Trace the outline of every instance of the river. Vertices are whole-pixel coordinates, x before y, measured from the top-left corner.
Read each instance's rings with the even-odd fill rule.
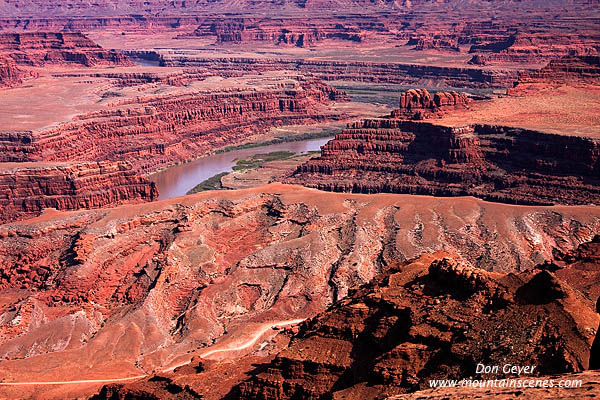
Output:
[[[188,163],[177,165],[151,175],[147,178],[156,183],[159,193],[159,199],[161,200],[184,195],[199,183],[219,173],[232,171],[232,168],[235,164],[234,160],[249,157],[255,154],[268,153],[278,151],[287,151],[298,153],[319,150],[321,146],[333,138],[331,137],[282,143],[258,147],[242,149],[203,157]]]

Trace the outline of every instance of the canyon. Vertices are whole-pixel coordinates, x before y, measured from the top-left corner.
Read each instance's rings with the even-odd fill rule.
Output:
[[[310,74],[326,81],[331,81],[335,80],[416,85],[434,81],[439,85],[447,87],[461,87],[492,88],[511,87],[518,79],[518,71],[498,69],[482,69],[465,66],[461,67],[417,65],[402,63],[381,63],[365,61],[352,61],[308,60],[277,58],[273,59],[236,57],[232,58],[210,58],[195,56],[170,56],[163,59],[160,64],[167,66],[192,67],[201,67],[218,74],[230,74],[253,73],[285,69],[304,74]]]
[[[226,146],[239,143],[242,139],[263,132],[272,126],[298,124],[347,118],[344,114],[323,112],[317,106],[345,100],[345,94],[316,80],[279,75],[263,81],[265,87],[261,90],[251,87],[218,91],[181,89],[178,94],[158,95],[119,100],[110,103],[108,109],[79,115],[71,121],[54,127],[32,131],[1,131],[0,136],[0,162],[49,161],[130,160],[136,171],[144,173],[178,162],[189,160]]]
[[[105,2],[14,0],[0,5],[0,398],[186,399],[365,399],[507,397],[518,394],[497,388],[430,388],[429,379],[502,378],[499,374],[476,374],[477,364],[535,365],[534,379],[582,379],[582,388],[520,389],[521,398],[590,397],[597,391],[597,371],[600,317],[596,303],[600,293],[600,13],[597,0],[383,1],[346,0],[222,1],[110,0]],[[316,146],[270,157],[265,147],[310,141]],[[203,174],[188,176],[189,188],[159,192],[195,166]],[[208,179],[204,192],[184,195],[189,189]],[[211,158],[226,160],[216,171]]]

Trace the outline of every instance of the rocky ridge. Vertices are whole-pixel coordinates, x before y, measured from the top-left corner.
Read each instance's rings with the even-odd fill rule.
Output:
[[[597,386],[592,372],[564,374],[568,371],[580,371],[587,366],[595,326],[600,318],[594,313],[589,296],[572,289],[570,279],[562,279],[545,269],[515,274],[490,273],[461,264],[453,255],[440,252],[397,265],[390,265],[365,286],[352,289],[346,297],[315,317],[279,335],[284,338],[283,349],[274,356],[255,354],[220,363],[203,359],[193,359],[190,365],[138,382],[105,385],[93,398],[97,400],[132,396],[185,398],[232,399],[342,398],[347,399],[382,398],[436,398],[486,396],[477,388],[429,389],[428,379],[530,379],[558,383],[560,379],[584,379],[582,388],[570,388],[563,394],[572,393],[572,398],[586,398],[590,386]],[[535,365],[535,370],[520,376],[499,373],[475,374],[478,362],[488,365]],[[566,391],[556,387],[552,389],[528,389],[521,392],[521,397]],[[204,389],[215,376],[226,376],[227,380],[211,385],[210,392]],[[508,396],[513,392],[487,387],[485,392]],[[523,350],[519,352],[511,351],[516,347]]]
[[[600,319],[583,296],[548,271],[505,275],[486,272],[463,265],[449,257],[437,254],[435,258],[425,257],[396,269],[391,269],[315,318],[304,323],[287,348],[278,354],[273,361],[256,369],[249,380],[241,384],[233,393],[243,399],[318,399],[323,397],[351,399],[378,398],[428,388],[430,379],[499,378],[494,374],[476,375],[476,364],[493,365],[536,365],[533,376],[586,370],[594,328]]]
[[[23,78],[25,74],[18,68],[12,59],[5,57],[0,57],[0,87],[8,87],[15,86],[21,83]]]

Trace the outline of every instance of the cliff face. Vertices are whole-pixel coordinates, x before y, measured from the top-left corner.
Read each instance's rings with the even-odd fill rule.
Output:
[[[538,366],[532,376],[581,371],[586,368],[593,334],[586,330],[599,320],[589,301],[548,271],[512,275],[494,274],[464,266],[452,259],[437,254],[438,259],[423,257],[412,263],[378,276],[368,285],[353,292],[346,298],[315,318],[304,323],[287,348],[277,355],[273,361],[256,369],[252,377],[233,391],[234,397],[245,399],[303,399],[337,398],[354,399],[377,398],[429,388],[429,379],[500,378],[503,373],[476,375],[476,364],[503,366],[507,363]]]
[[[347,99],[346,94],[316,80],[298,78],[298,81],[283,79],[263,89],[204,91],[164,96],[147,96],[119,102],[112,109],[76,116],[73,121],[55,127],[33,132],[21,131],[0,131],[0,161],[77,161],[100,160],[130,160],[137,171],[149,172],[178,161],[193,159],[201,155],[227,145],[240,143],[250,135],[265,131],[272,126],[325,120],[344,117],[337,113],[328,113],[321,107],[334,101],[343,101]]]
[[[0,335],[0,374],[8,381],[32,381],[119,378],[164,370],[203,352],[249,341],[264,324],[314,316],[392,266],[419,255],[440,250],[455,252],[475,267],[511,272],[528,269],[552,257],[556,249],[566,253],[600,232],[600,212],[597,207],[518,207],[484,202],[473,198],[451,199],[397,195],[363,195],[320,192],[301,187],[277,184],[249,190],[210,192],[164,201],[106,209],[51,213],[39,219],[0,225],[0,287],[7,296],[1,306]],[[503,329],[492,330],[491,310],[499,312],[497,322],[518,320],[529,306],[519,306],[520,292],[514,290],[529,282],[535,274],[506,279],[468,268],[447,271],[442,263],[439,270],[422,269],[423,277],[392,287],[399,295],[389,302],[384,299],[349,309],[352,325],[339,323],[339,315],[330,323],[349,328],[338,340],[340,361],[348,365],[349,336],[353,331],[368,343],[370,337],[381,338],[377,354],[385,354],[401,343],[415,343],[395,349],[393,354],[418,354],[428,344],[454,372],[461,370],[449,356],[467,354],[458,346],[449,348],[470,320],[491,345],[510,342],[493,340]],[[554,319],[567,315],[557,310],[546,324],[530,325],[521,341],[538,335],[549,340],[549,365],[575,369],[582,368],[580,338],[564,356],[561,338],[553,336]],[[479,310],[455,325],[444,315],[453,309],[464,310]],[[213,359],[239,357],[260,347],[260,339],[244,350],[212,355]],[[423,315],[430,306],[436,320],[451,333],[436,333]],[[531,314],[546,322],[547,308],[532,307]],[[377,370],[380,377],[397,376],[382,362]],[[486,348],[474,346],[475,336],[468,335],[463,341],[478,352]],[[540,300],[561,308],[542,292]],[[309,368],[302,366],[297,375],[303,380]],[[571,309],[583,310],[576,302]],[[533,357],[528,351],[521,360]]]
[[[468,53],[476,53],[488,61],[503,62],[519,62],[524,63],[563,57],[591,52],[596,55],[599,48],[598,34],[583,30],[575,35],[558,31],[552,32],[528,31],[510,34],[502,36],[503,31],[497,38],[472,45]]]
[[[5,57],[0,57],[0,87],[8,87],[17,85],[22,82],[23,72],[17,68],[13,60],[9,58]]]
[[[471,99],[465,94],[454,91],[448,92],[437,92],[432,95],[425,89],[413,89],[400,93],[399,108],[393,111],[391,115],[394,119],[402,117],[416,120],[425,118],[437,114],[460,108],[466,108]]]
[[[600,81],[600,55],[594,55],[567,56],[552,60],[544,67],[536,71],[526,71],[521,73],[517,82],[514,88],[509,89],[509,94],[518,94],[522,91],[526,91],[531,86],[543,86],[555,84],[588,84],[597,85]]]
[[[422,51],[425,50],[435,50],[456,52],[460,52],[460,48],[456,39],[448,39],[433,37],[411,37],[407,44],[409,46],[414,46],[414,50]]]
[[[45,208],[54,208],[58,210],[71,210],[83,208],[97,208],[121,204],[155,200],[159,195],[153,183],[135,174],[130,164],[123,162],[89,162],[51,165],[24,163],[0,164],[0,205],[2,212],[0,224],[37,215]]]
[[[150,84],[159,84],[169,86],[181,87],[207,78],[207,77],[214,76],[205,70],[199,69],[192,69],[183,71],[163,72],[82,72],[65,72],[54,75],[62,77],[82,77],[106,78],[110,80],[112,86],[119,88],[127,87]],[[340,92],[340,99],[342,97]]]
[[[309,20],[294,18],[283,19],[270,17],[262,18],[241,17],[237,18],[206,18],[191,35],[182,35],[178,38],[185,38],[190,36],[215,37],[217,43],[227,43],[232,42],[237,43],[268,42],[278,45],[285,45],[302,47],[311,46],[326,39],[336,39],[360,42],[362,37],[362,29],[369,29],[369,22],[375,25],[379,22],[376,17],[367,16],[362,19],[345,19],[313,17]]]
[[[297,169],[288,181],[326,190],[367,193],[387,192],[455,196],[471,195],[487,200],[521,204],[600,204],[599,178],[600,164],[600,143],[598,139],[556,135],[499,126],[478,125],[454,128],[388,118],[365,120],[351,124],[322,148],[321,157],[309,161]]]
[[[218,74],[234,75],[246,72],[260,72],[276,70],[289,70],[304,74],[311,74],[327,81],[334,80],[342,80],[417,85],[435,82],[438,86],[461,87],[512,87],[519,76],[517,71],[497,69],[493,70],[469,67],[447,67],[398,63],[385,63],[373,62],[290,59],[236,58],[211,58],[176,56],[168,56],[161,63],[166,66],[185,66],[202,67]]]
[[[20,64],[39,66],[47,64],[81,64],[86,66],[99,65],[132,65],[124,54],[111,50],[105,50],[82,34],[80,33],[24,32],[22,33],[0,33],[0,53]]]

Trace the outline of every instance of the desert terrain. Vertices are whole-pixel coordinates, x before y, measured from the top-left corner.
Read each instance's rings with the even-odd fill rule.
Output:
[[[0,397],[47,399],[299,399],[592,398],[597,395],[600,363],[600,87],[600,13],[597,0],[384,1],[340,0],[248,1],[146,1],[21,0],[0,2]],[[432,387],[433,380],[524,379],[577,382],[573,387]],[[527,374],[478,371],[479,364],[529,366]]]

